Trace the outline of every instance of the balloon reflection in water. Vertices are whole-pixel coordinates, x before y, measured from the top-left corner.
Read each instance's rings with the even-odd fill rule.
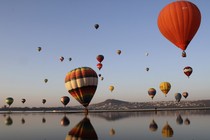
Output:
[[[166,124],[162,129],[162,136],[165,137],[172,137],[173,135],[173,130],[169,124],[168,125],[168,121]]]
[[[65,140],[98,140],[98,137],[89,119],[90,118],[84,117],[85,118],[81,120],[75,127],[71,129],[67,135]]]
[[[11,117],[9,116],[8,116],[5,121],[5,123],[8,127],[9,126],[13,124],[13,121]]]
[[[70,123],[69,119],[66,117],[66,114],[61,120],[60,124],[62,125],[60,126],[68,126]]]
[[[46,120],[43,116],[42,121],[42,123],[46,123]]]
[[[111,136],[115,135],[115,130],[112,128],[111,127],[110,134]]]
[[[155,119],[153,119],[149,126],[149,130],[153,132],[157,131],[158,127],[158,126],[154,120]]]
[[[190,125],[190,121],[187,117],[184,122],[185,125]]]
[[[22,125],[23,124],[25,124],[25,119],[23,117],[21,120]]]
[[[180,125],[184,124],[183,123],[183,120],[180,114],[179,114],[176,119],[176,123]]]

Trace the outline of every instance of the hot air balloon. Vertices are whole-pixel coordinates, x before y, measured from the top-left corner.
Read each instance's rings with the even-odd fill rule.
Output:
[[[92,68],[88,67],[80,67],[78,68],[77,68],[68,72],[65,78],[65,86],[69,93],[81,104],[86,108],[88,106],[92,99],[94,95],[97,88],[98,82],[98,78],[97,74]]]
[[[170,90],[171,88],[171,84],[168,82],[162,82],[159,87],[161,91],[165,94],[165,98],[166,96]]]
[[[191,74],[192,74],[193,70],[190,66],[188,66],[183,69],[183,70],[186,76],[187,74],[188,77],[188,79]]]
[[[153,119],[149,126],[149,130],[153,132],[157,131],[158,127],[158,126],[154,120],[155,119]]]
[[[104,60],[104,56],[102,55],[98,55],[96,58],[99,63],[100,63]]]
[[[47,83],[48,81],[48,79],[44,79],[44,82]]]
[[[184,98],[187,98],[189,94],[187,93],[189,92],[183,92],[182,95]]]
[[[102,63],[98,63],[97,66],[98,69],[100,70],[102,67],[103,66]]]
[[[173,135],[173,130],[169,124],[168,125],[168,121],[166,124],[162,129],[162,136],[165,137],[172,137]]]
[[[61,63],[64,59],[64,57],[62,55],[60,58]]]
[[[182,97],[181,93],[175,93],[175,95],[174,95],[177,102],[181,102],[180,101]]]
[[[160,31],[165,38],[166,38],[175,45],[182,50],[185,51],[199,28],[201,21],[201,14],[197,6],[191,2],[187,1],[181,1],[183,0],[179,1],[176,1],[171,3],[167,5],[160,11],[157,22]]]
[[[11,106],[14,101],[15,100],[11,97],[7,97],[9,98],[6,98],[5,102],[9,105],[9,108]]]
[[[43,49],[40,47],[37,48],[39,52]]]
[[[68,126],[70,123],[69,119],[65,116],[61,119],[60,125],[61,123],[61,126]]]
[[[149,96],[153,99],[156,94],[156,90],[153,88],[149,88],[148,92]]]
[[[42,99],[42,103],[45,104],[46,103],[46,99]]]
[[[99,24],[95,24],[94,26],[96,30],[97,29],[99,28]]]
[[[147,66],[146,71],[149,71],[149,68]]]
[[[102,82],[104,79],[104,77],[101,77]]]
[[[109,90],[112,92],[114,90],[114,86],[109,86]]]
[[[73,60],[71,59],[73,58],[69,58],[69,61]]]
[[[120,55],[121,54],[121,50],[117,50],[117,54]]]
[[[86,116],[83,120],[82,120],[74,127],[69,131],[65,139],[66,140],[98,140],[98,137],[95,130],[90,121]]]
[[[26,99],[23,98],[21,101],[24,105],[25,101],[26,103]]]
[[[62,96],[60,100],[61,102],[65,107],[69,102],[70,100],[71,99],[67,96],[63,96],[63,98]]]
[[[148,54],[150,53],[145,53],[146,56],[150,55]]]
[[[101,77],[101,74],[98,74],[99,77]]]

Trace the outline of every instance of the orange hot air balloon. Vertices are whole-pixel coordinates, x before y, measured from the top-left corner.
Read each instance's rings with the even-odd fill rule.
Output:
[[[97,66],[98,69],[100,70],[102,67],[103,66],[102,63],[98,63]]]
[[[166,96],[170,90],[171,88],[171,84],[168,82],[164,82],[160,83],[160,86],[159,87],[161,91],[165,94],[165,98]]]
[[[187,49],[188,45],[191,41],[199,28],[201,21],[201,14],[197,6],[191,2],[187,1],[184,1],[180,0],[182,1],[176,1],[171,3],[167,5],[161,10],[159,14],[157,23],[160,31],[164,37],[168,39],[171,42],[179,48],[184,51]]]
[[[100,64],[104,59],[104,56],[102,55],[98,55],[96,58]]]

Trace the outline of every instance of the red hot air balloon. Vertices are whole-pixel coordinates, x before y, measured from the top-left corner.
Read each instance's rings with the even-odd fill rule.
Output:
[[[166,38],[175,45],[182,50],[185,51],[199,28],[201,21],[201,14],[197,6],[191,2],[187,1],[185,1],[179,0],[181,1],[176,1],[171,3],[167,5],[160,11],[157,22],[160,31],[165,38]]]
[[[100,70],[102,67],[103,66],[102,63],[98,63],[97,66],[98,69]]]
[[[102,55],[98,55],[96,58],[98,61],[99,62],[101,63],[104,59],[104,56]]]
[[[187,93],[189,92],[183,92],[182,95],[184,98],[187,98],[189,94]]]
[[[188,79],[191,74],[192,74],[193,70],[190,66],[188,66],[183,69],[183,70],[186,76],[187,74],[188,77]]]
[[[63,98],[62,96],[60,100],[61,102],[65,107],[69,102],[70,100],[71,99],[67,96],[63,96]]]
[[[97,74],[92,68],[88,67],[79,67],[67,73],[66,77],[65,78],[65,86],[69,93],[81,104],[86,108],[88,106],[92,99],[94,95],[97,88],[98,82],[98,78]]]
[[[62,55],[60,58],[61,63],[64,59],[64,57]]]

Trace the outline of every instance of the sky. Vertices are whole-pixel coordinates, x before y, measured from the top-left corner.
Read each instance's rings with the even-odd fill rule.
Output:
[[[174,100],[174,94],[178,92],[181,93],[187,90],[189,97],[185,100],[195,100],[210,99],[210,78],[208,73],[210,70],[209,59],[210,47],[210,8],[209,10],[210,1],[202,0],[191,0],[200,10],[202,16],[200,28],[186,50],[187,56],[185,59],[180,56],[182,51],[162,36],[158,28],[157,23],[158,14],[162,8],[173,1],[171,0],[105,0],[35,0],[0,0],[0,107],[4,106],[6,97],[13,97],[14,99],[12,106],[22,107],[26,106],[31,107],[47,107],[62,106],[60,99],[63,96],[69,96],[71,101],[68,106],[80,105],[68,92],[64,84],[66,73],[78,67],[87,66],[93,69],[105,78],[102,82],[99,78],[97,90],[90,104],[102,102],[107,99],[116,99],[133,102],[163,101]],[[165,80],[171,83],[171,89],[166,98],[159,88],[159,84]],[[100,54],[104,55],[103,68],[100,70],[96,67],[97,63],[96,56]],[[183,72],[184,66],[190,66],[194,69],[192,74],[189,79]],[[147,90],[152,87],[158,92],[152,101],[148,95]],[[108,91],[111,84],[115,87],[113,92]],[[93,26],[98,23],[101,26],[96,30]],[[116,53],[116,50],[122,50],[121,56]],[[26,99],[24,106],[21,102],[22,97]],[[45,105],[41,104],[44,97],[47,101]],[[64,56],[64,61],[60,62],[59,57]],[[37,51],[37,47],[42,47],[42,51]],[[48,83],[44,83],[45,78],[49,79]],[[147,73],[146,67],[151,68]],[[144,54],[149,52],[149,57]],[[71,57],[71,62],[67,59]]]

